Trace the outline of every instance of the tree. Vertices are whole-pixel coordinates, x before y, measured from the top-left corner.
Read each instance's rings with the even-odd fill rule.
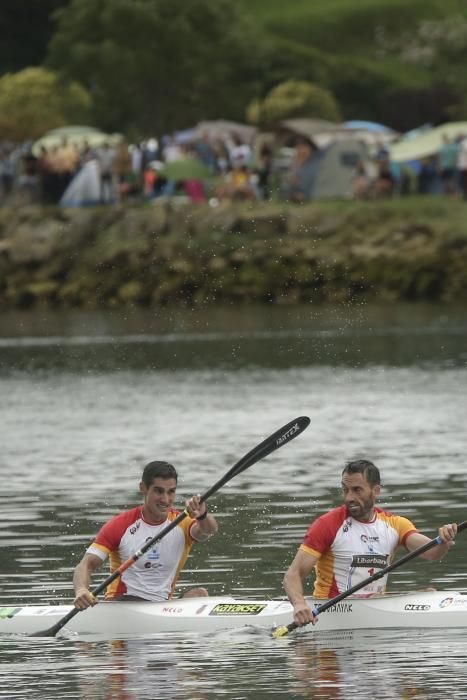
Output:
[[[246,114],[251,122],[263,126],[273,125],[282,119],[303,117],[323,119],[338,122],[341,118],[339,107],[333,95],[327,90],[317,85],[304,81],[289,80],[274,87],[262,101],[257,100],[251,103]]]
[[[15,72],[30,66],[41,64],[45,59],[48,44],[53,33],[53,24],[50,20],[51,14],[59,8],[68,4],[71,0],[1,0],[0,25],[0,35],[2,39],[0,43],[0,74],[7,72]]]
[[[236,4],[227,0],[120,0],[72,0],[69,6],[57,13],[58,27],[50,45],[48,63],[68,78],[79,80],[91,93],[98,125],[107,130],[131,131],[142,134],[159,134],[190,126],[200,119],[222,117],[237,119],[244,115],[245,106],[257,91],[257,76],[262,60],[261,41],[256,28],[240,16]]]
[[[28,68],[17,73],[7,74],[0,78],[0,131],[2,138],[15,141],[35,139],[43,135],[47,130],[72,123],[86,123],[90,106],[90,97],[84,88],[76,83],[62,84],[54,72],[41,68]]]

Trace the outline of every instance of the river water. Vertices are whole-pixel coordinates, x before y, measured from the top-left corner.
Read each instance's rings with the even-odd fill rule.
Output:
[[[178,501],[215,483],[241,456],[282,425],[300,415],[309,415],[312,424],[301,436],[229,482],[209,502],[220,523],[219,536],[195,549],[181,578],[179,590],[203,583],[213,595],[228,593],[261,597],[281,595],[281,578],[312,518],[339,503],[339,472],[345,460],[365,455],[379,464],[383,479],[382,505],[411,518],[431,538],[442,522],[466,520],[467,316],[463,308],[419,306],[342,306],[330,307],[237,307],[201,310],[1,314],[0,327],[0,401],[2,501],[0,525],[0,605],[70,601],[72,568],[103,521],[119,510],[138,503],[137,487],[142,465],[153,458],[173,461],[180,473]],[[367,631],[336,635],[312,634],[273,641],[268,634],[239,632],[105,641],[0,638],[0,698],[152,700],[178,698],[185,700],[289,698],[467,698],[467,640],[464,631]],[[467,591],[467,541],[462,534],[444,562],[412,561],[391,575],[390,590],[412,590],[427,586]]]

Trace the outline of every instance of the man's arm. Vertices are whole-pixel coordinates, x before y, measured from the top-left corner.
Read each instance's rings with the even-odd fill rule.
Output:
[[[96,555],[86,553],[82,559],[75,568],[73,576],[73,584],[75,592],[74,606],[80,610],[83,610],[90,606],[94,605],[98,602],[89,589],[92,572],[99,568],[102,563],[102,559]]]
[[[441,559],[453,545],[457,532],[457,523],[450,523],[440,527],[438,533],[444,544],[437,545],[420,555],[420,557],[432,561]],[[421,533],[412,533],[407,538],[405,542],[407,548],[409,552],[414,550],[430,541],[431,539]]]
[[[283,587],[294,609],[294,621],[300,626],[304,625],[310,622],[315,624],[316,620],[313,615],[310,607],[304,597],[304,583],[307,577],[309,576],[318,560],[318,558],[299,549],[292,563],[286,573],[283,580]]]
[[[206,502],[200,503],[200,496],[198,495],[193,497],[186,502],[187,511],[190,516],[196,519],[196,522],[191,525],[191,535],[195,540],[200,541],[206,540],[218,532],[218,527],[217,522],[213,516],[207,512]]]

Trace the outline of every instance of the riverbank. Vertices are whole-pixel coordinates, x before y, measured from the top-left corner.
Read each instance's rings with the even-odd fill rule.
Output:
[[[467,203],[434,196],[375,202],[322,202],[301,206],[263,203],[227,205],[215,208],[195,206],[173,200],[146,205],[76,209],[33,207],[0,210],[0,307],[5,309],[38,307],[107,308],[132,305],[141,306],[181,303],[192,305],[221,302],[274,302],[281,303],[374,300],[420,300],[449,302],[467,300]]]

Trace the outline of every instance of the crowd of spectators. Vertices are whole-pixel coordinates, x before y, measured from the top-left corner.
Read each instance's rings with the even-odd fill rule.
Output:
[[[320,152],[310,139],[297,137],[291,147],[285,148],[271,140],[249,143],[237,133],[227,133],[221,138],[213,138],[207,133],[202,133],[188,141],[181,141],[174,135],[135,144],[104,142],[92,147],[84,139],[79,145],[65,139],[53,146],[34,151],[29,144],[0,143],[0,204],[12,203],[17,204],[30,203],[59,204],[74,176],[91,161],[97,165],[98,189],[94,198],[94,203],[111,204],[132,200],[149,201],[162,197],[183,197],[195,202],[209,202],[214,206],[226,201],[282,200],[298,203],[313,200],[313,187],[320,161]],[[450,141],[446,139],[438,154],[413,163],[399,164],[391,162],[389,153],[384,147],[378,148],[371,158],[355,163],[349,196],[359,199],[384,198],[414,194],[440,194],[467,198],[467,136]],[[181,165],[178,170],[170,167],[174,164]]]
[[[454,139],[444,138],[439,153],[405,163],[396,163],[391,161],[388,150],[381,148],[372,160],[365,164],[360,162],[355,169],[353,184],[353,194],[355,198],[366,199],[399,196],[405,196],[413,194],[428,195],[445,195],[467,199],[467,135],[461,135]]]

